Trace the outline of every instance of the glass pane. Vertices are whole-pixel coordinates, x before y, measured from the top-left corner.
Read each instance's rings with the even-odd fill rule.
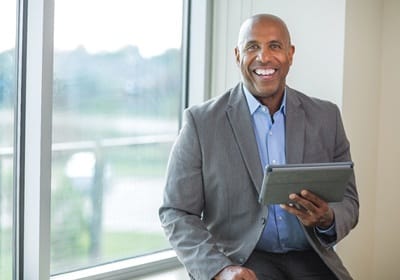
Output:
[[[13,205],[13,164],[14,120],[14,100],[16,92],[15,82],[16,74],[15,53],[16,31],[16,0],[1,0],[0,3],[0,95],[0,279],[12,279],[12,237]]]
[[[158,218],[158,208],[161,202],[164,174],[171,145],[178,132],[181,103],[182,59],[181,43],[182,39],[182,0],[55,0],[55,34],[52,181],[51,246],[51,273],[54,274],[149,253],[167,248],[168,244],[162,232]]]

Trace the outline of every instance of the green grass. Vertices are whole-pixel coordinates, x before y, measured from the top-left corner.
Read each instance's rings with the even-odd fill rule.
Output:
[[[12,236],[11,229],[0,229],[0,246],[1,244],[0,251],[0,279],[3,280],[8,280],[12,279]]]
[[[58,218],[62,215],[61,221],[52,228],[52,254],[51,267],[52,273],[63,272],[97,264],[148,254],[152,252],[161,250],[170,247],[162,233],[142,232],[103,232],[99,257],[93,258],[89,257],[89,251],[90,237],[88,231],[88,217],[82,214],[82,194],[71,188],[71,183],[65,174],[65,164],[71,155],[62,153],[53,158],[52,175],[54,184],[58,186],[52,190],[52,218]],[[163,175],[167,161],[171,144],[155,144],[119,149],[111,149],[103,152],[104,162],[111,167],[113,178],[134,177],[159,177]],[[0,280],[8,280],[12,278],[12,255],[11,232],[0,229]],[[3,184],[7,178],[12,181],[11,172],[3,173]]]
[[[157,251],[161,249],[164,249],[169,247],[168,243],[165,238],[161,233],[119,232],[107,232],[104,236],[104,240],[103,255],[108,258],[110,257],[123,258],[140,255],[147,254],[153,251]]]
[[[51,268],[51,273],[61,273],[82,268],[129,258],[136,257],[169,248],[169,245],[162,233],[132,232],[104,232],[100,250],[100,255],[93,259],[90,258],[88,250],[89,246],[89,240],[87,240],[87,244],[84,245],[82,249],[87,251],[84,253],[80,253],[76,255],[62,258],[57,260],[52,259]]]
[[[167,248],[170,246],[162,233],[134,232],[105,232],[103,236],[102,248],[101,249],[102,254],[99,258],[93,261],[89,259],[87,252],[67,259],[57,260],[51,260],[52,264],[51,265],[53,273],[63,272],[97,264],[134,257],[147,254]],[[11,250],[12,246],[11,241],[11,234],[10,230],[3,230],[0,235],[0,239],[2,243],[0,259],[0,280],[12,280],[12,254]]]

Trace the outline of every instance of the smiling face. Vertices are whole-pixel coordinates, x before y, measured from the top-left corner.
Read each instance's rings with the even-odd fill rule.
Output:
[[[274,112],[280,104],[283,94],[286,82],[286,77],[292,62],[295,47],[291,45],[289,33],[286,26],[283,21],[276,17],[271,15],[257,15],[245,21],[240,29],[238,45],[235,49],[236,60],[237,64],[240,68],[243,82],[247,89],[262,103],[267,106]]]

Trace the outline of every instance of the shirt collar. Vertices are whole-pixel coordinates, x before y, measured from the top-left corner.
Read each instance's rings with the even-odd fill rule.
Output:
[[[265,106],[259,102],[250,92],[243,84],[243,88],[247,102],[249,109],[251,115],[253,115],[259,107]],[[286,88],[285,88],[283,97],[281,105],[278,111],[279,111],[285,115],[286,115]]]

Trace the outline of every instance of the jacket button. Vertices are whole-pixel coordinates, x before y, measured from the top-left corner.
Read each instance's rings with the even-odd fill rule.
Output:
[[[262,225],[265,225],[266,221],[266,218],[263,218],[261,219]]]

